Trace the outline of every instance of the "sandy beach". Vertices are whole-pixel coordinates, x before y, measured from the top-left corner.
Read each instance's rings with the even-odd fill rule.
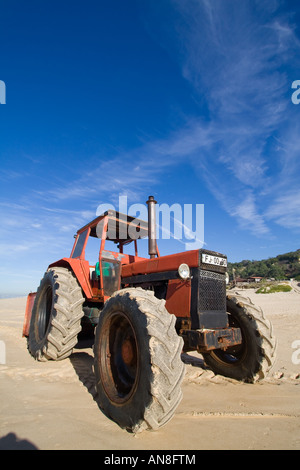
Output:
[[[183,385],[183,397],[174,417],[166,426],[155,432],[144,432],[134,435],[129,433],[107,418],[98,407],[93,371],[93,350],[80,343],[70,358],[60,362],[36,362],[28,353],[26,339],[21,337],[26,298],[0,299],[0,342],[1,346],[0,363],[0,449],[55,449],[154,450],[250,449],[300,449],[300,293],[295,290],[287,293],[257,294],[252,290],[241,291],[264,310],[265,316],[271,320],[278,341],[277,358],[269,378],[258,384],[246,384],[215,375],[205,366],[201,356],[197,354],[184,354],[183,359],[186,364],[186,373]]]

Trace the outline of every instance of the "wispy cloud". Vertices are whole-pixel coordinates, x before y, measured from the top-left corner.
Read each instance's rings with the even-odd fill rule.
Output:
[[[284,227],[291,228],[295,228],[300,229],[300,189],[294,189],[284,194],[275,197],[273,202],[270,205],[265,214],[265,218],[273,220],[278,224]]]
[[[293,71],[300,62],[300,46],[293,17],[282,12],[277,0],[259,1],[208,0],[194,1],[171,0],[168,4],[174,15],[161,14],[160,4],[152,2],[150,7],[158,12],[159,40],[178,63],[186,80],[190,83],[194,91],[206,104],[204,112],[199,107],[199,117],[186,118],[186,124],[163,138],[145,138],[139,147],[130,152],[120,151],[104,160],[99,157],[99,164],[93,164],[71,181],[52,181],[45,190],[33,190],[34,200],[41,210],[38,219],[31,220],[32,227],[40,230],[48,224],[62,232],[71,230],[95,215],[97,205],[106,202],[117,203],[119,195],[126,194],[129,202],[136,202],[147,187],[152,187],[162,181],[167,170],[177,165],[188,164],[225,211],[235,220],[238,226],[262,237],[270,233],[269,221],[275,221],[287,227],[299,227],[299,207],[292,197],[297,197],[299,168],[300,132],[296,129],[294,115],[295,111],[289,97],[290,79],[285,68],[288,63]],[[284,205],[289,203],[288,217],[284,216]],[[155,29],[153,36],[157,35],[157,22],[153,22]],[[12,172],[10,178],[18,177],[17,173]],[[165,20],[168,15],[168,28]]]
[[[240,203],[236,203],[232,210],[232,215],[238,218],[238,221],[241,227],[247,230],[249,230],[259,235],[263,235],[269,233],[269,230],[262,215],[258,213],[256,201],[254,195],[250,192]]]
[[[286,66],[292,63],[295,70],[300,62],[300,46],[293,17],[283,12],[277,0],[261,1],[245,0],[237,4],[234,0],[206,0],[189,2],[178,0],[171,0],[168,7],[173,14],[168,15],[170,20],[166,29],[160,6],[153,2],[149,8],[156,10],[159,24],[152,36],[159,34],[158,39],[178,63],[186,80],[191,84],[195,92],[206,102],[205,111],[199,110],[199,117],[186,118],[186,124],[163,138],[144,139],[140,147],[130,152],[121,151],[89,168],[79,177],[63,184],[55,183],[46,191],[37,194],[42,200],[54,202],[59,207],[71,201],[95,201],[96,205],[105,202],[117,203],[119,195],[126,194],[129,201],[136,202],[147,186],[152,187],[162,180],[168,169],[188,162],[224,210],[235,219],[238,226],[262,237],[270,233],[269,222],[279,216],[282,199],[275,197],[274,188],[281,188],[281,198],[289,199],[290,190],[294,195],[298,183],[293,177],[299,170],[300,133],[295,133],[292,104],[288,95],[290,87]],[[293,204],[290,209],[296,227],[298,205]],[[280,217],[282,225],[287,219]]]
[[[230,0],[206,0],[189,2],[178,0],[173,0],[171,4],[178,14],[170,16],[173,28],[160,25],[158,39],[181,66],[183,75],[192,85],[201,98],[205,99],[208,111],[202,118],[202,123],[196,120],[165,143],[165,148],[174,149],[174,155],[186,153],[198,176],[205,181],[208,188],[227,212],[234,217],[240,226],[258,235],[267,235],[270,230],[268,224],[271,219],[287,227],[299,227],[299,207],[294,198],[297,194],[299,171],[300,135],[295,123],[295,112],[289,99],[290,79],[287,71],[297,73],[300,63],[300,42],[296,33],[296,26],[292,12],[284,9],[285,2],[245,0],[241,2]],[[284,216],[284,203],[289,203],[288,216]],[[280,188],[281,194],[279,198],[275,190]]]

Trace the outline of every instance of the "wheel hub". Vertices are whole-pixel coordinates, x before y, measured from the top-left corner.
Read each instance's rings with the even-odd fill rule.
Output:
[[[127,365],[131,365],[134,359],[134,353],[132,344],[130,340],[129,339],[125,339],[123,342],[121,349],[122,358],[125,364]]]

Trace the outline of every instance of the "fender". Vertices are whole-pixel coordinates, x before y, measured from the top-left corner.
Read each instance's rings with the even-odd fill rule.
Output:
[[[62,267],[71,268],[81,287],[87,299],[91,299],[93,296],[91,285],[89,279],[89,262],[83,259],[74,258],[63,258],[49,265],[48,269],[55,267]]]

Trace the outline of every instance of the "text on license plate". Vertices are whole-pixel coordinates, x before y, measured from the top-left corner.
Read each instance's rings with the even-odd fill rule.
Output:
[[[220,266],[227,267],[227,259],[222,257],[214,256],[203,253],[202,254],[202,261],[203,263],[215,265]]]

